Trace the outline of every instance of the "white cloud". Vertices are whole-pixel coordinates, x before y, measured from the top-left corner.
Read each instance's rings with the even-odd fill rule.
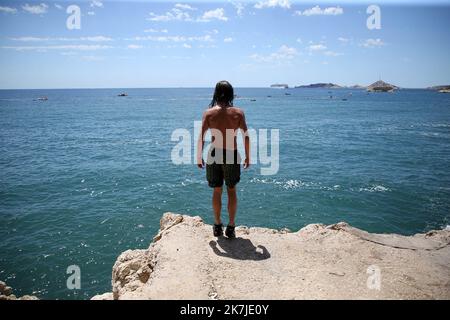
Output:
[[[197,20],[199,21],[208,22],[215,19],[217,20],[226,21],[229,19],[225,16],[225,12],[223,8],[217,8],[217,9],[204,12],[203,16],[199,19]]]
[[[380,38],[374,39],[370,38],[370,39],[365,40],[361,45],[367,48],[371,48],[384,46],[385,44]]]
[[[218,8],[213,10],[205,11],[202,16],[195,19],[192,17],[189,11],[197,10],[189,5],[180,4],[176,4],[171,10],[163,14],[157,14],[151,11],[147,20],[151,21],[160,22],[176,21],[207,22],[214,20],[226,21],[229,19],[225,16],[225,12],[223,8]]]
[[[317,5],[312,8],[304,10],[303,12],[301,11],[295,11],[294,15],[305,16],[324,15],[330,15],[334,16],[343,14],[343,9],[340,7],[328,7],[323,9],[319,6]]]
[[[149,29],[144,30],[145,33],[168,33],[168,30],[166,29],[160,29],[162,30],[156,29],[151,28]]]
[[[338,41],[342,42],[343,43],[347,43],[351,40],[350,39],[343,37],[338,37]]]
[[[48,41],[51,39],[47,37],[45,38],[40,37],[24,36],[26,37],[10,38],[8,39],[15,41],[32,42],[44,41]]]
[[[218,48],[218,46],[213,44],[211,44],[205,45],[201,44],[197,47],[202,48]]]
[[[48,7],[49,6],[44,3],[43,3],[36,5],[29,5],[27,2],[26,4],[22,6],[22,9],[27,12],[31,14],[43,14],[47,13]]]
[[[127,38],[124,40],[139,41],[144,41],[165,42],[212,42],[213,38],[209,35],[204,35],[206,36],[192,36],[188,37],[184,36],[148,36],[142,37],[138,36],[133,38]]]
[[[268,8],[279,7],[287,9],[289,9],[291,5],[289,0],[267,0],[263,1],[259,1],[256,5],[255,3],[254,8],[259,9]]]
[[[244,13],[245,7],[246,6],[242,3],[236,2],[232,2],[232,4],[236,10],[236,12],[237,16],[242,17]]]
[[[335,52],[331,50],[328,50],[327,46],[322,43],[314,44],[314,43],[310,41],[309,43],[310,45],[306,48],[309,50],[309,54],[311,55],[315,52],[321,53],[326,56],[333,57],[341,56],[344,54],[342,53]]]
[[[78,54],[77,52],[70,51],[68,52],[61,52],[60,54],[64,56],[74,56]]]
[[[344,55],[342,53],[338,53],[333,51],[326,51],[325,50],[324,55],[328,56],[337,57],[335,56],[340,56]]]
[[[134,49],[140,49],[144,47],[141,45],[131,44],[127,46],[128,49],[132,49],[136,50]]]
[[[17,9],[15,8],[3,6],[0,6],[0,12],[6,13],[10,13],[14,14],[17,13]]]
[[[61,45],[39,46],[3,46],[0,48],[5,49],[10,49],[18,51],[36,51],[57,50],[67,50],[88,51],[92,51],[109,49],[113,48],[112,46],[100,45],[83,45],[77,44],[79,45]]]
[[[223,41],[226,43],[228,43],[233,42],[233,38],[231,37],[227,37],[226,39],[225,37]]]
[[[325,15],[340,15],[344,13],[343,9],[340,7],[329,7],[325,9],[324,8],[323,13]]]
[[[89,37],[80,37],[79,40],[84,41],[102,42],[113,41],[113,39],[109,37],[101,36],[91,36]],[[65,39],[69,39],[71,38],[67,38]]]
[[[180,21],[192,21],[192,19],[189,13],[178,8],[174,7],[169,11],[164,14],[158,15],[152,12],[149,13],[150,17],[146,19],[152,21],[164,22],[177,20]]]
[[[59,9],[57,10],[62,10],[63,8],[63,6],[59,4],[54,3],[56,4],[54,4],[55,8]]]
[[[276,52],[269,54],[271,55],[266,55],[254,54],[249,57],[253,59],[258,62],[279,62],[288,61],[293,59],[299,54],[297,50],[294,48],[283,45]]]
[[[321,44],[313,44],[308,47],[308,49],[311,51],[322,51],[327,49],[327,47],[325,45]]]
[[[194,8],[187,4],[176,4],[175,7],[176,8],[183,10],[196,10],[196,8]]]
[[[193,47],[189,44],[185,43],[184,42],[183,47],[189,49]]]
[[[87,14],[91,16],[94,16],[95,14],[96,13],[92,11],[88,11]]]
[[[94,8],[95,7],[102,8],[103,6],[103,5],[102,1],[97,0],[93,0],[90,4],[90,7]]]
[[[98,42],[102,42],[113,41],[114,39],[109,37],[103,36],[89,36],[85,37],[69,38],[61,37],[57,38],[43,37],[23,36],[25,37],[9,38],[9,39],[14,41],[31,42],[53,41],[83,41]]]

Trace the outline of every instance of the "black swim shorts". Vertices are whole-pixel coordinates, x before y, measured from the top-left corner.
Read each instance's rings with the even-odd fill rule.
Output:
[[[240,181],[240,167],[241,159],[239,154],[237,150],[231,150],[211,148],[208,153],[208,157],[206,165],[206,176],[208,183],[209,187],[222,187],[224,180],[227,187],[232,188]],[[219,156],[222,152],[222,157]]]

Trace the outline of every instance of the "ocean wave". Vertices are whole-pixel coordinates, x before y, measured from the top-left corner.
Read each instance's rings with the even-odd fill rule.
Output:
[[[450,128],[450,124],[448,123],[438,123],[436,124],[431,124],[431,127],[438,128]]]
[[[197,179],[191,179],[187,178],[181,182],[181,184],[183,187],[188,186],[195,184],[202,184],[207,183],[203,180]]]
[[[360,192],[385,192],[390,191],[392,190],[382,185],[373,185],[369,187],[360,188],[359,191]]]
[[[426,137],[439,137],[440,135],[440,133],[430,132],[421,132],[420,135]]]
[[[15,101],[30,101],[30,99],[28,98],[0,98],[0,101],[10,101],[8,102]]]
[[[415,123],[408,126],[410,128],[446,128],[450,128],[450,123],[424,123],[420,122],[422,123]]]
[[[252,183],[272,184],[287,190],[305,188],[314,188],[318,189],[321,188],[320,183],[310,182],[306,182],[299,180],[295,179],[283,180],[279,180],[267,178],[263,179],[255,178],[253,178],[249,181]]]

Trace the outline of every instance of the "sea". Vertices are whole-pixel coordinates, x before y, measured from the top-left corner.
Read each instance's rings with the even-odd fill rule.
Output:
[[[16,295],[33,294],[42,299],[88,299],[94,295],[111,291],[111,269],[118,255],[125,250],[147,248],[158,230],[160,217],[168,211],[202,217],[206,223],[213,223],[210,189],[205,178],[205,170],[199,169],[194,162],[195,121],[200,121],[211,99],[213,88],[0,90],[0,280],[12,286]],[[301,89],[235,88],[236,97],[234,104],[245,111],[248,126],[258,132],[267,128],[267,141],[261,138],[257,145],[266,144],[267,154],[271,153],[270,133],[278,129],[277,171],[266,176],[261,169],[269,166],[259,161],[265,149],[252,150],[253,165],[242,173],[238,189],[237,225],[242,225],[297,230],[311,223],[333,224],[342,221],[371,232],[409,235],[447,228],[450,222],[450,95],[430,90],[402,89],[392,93],[369,93],[364,90],[336,89]],[[174,148],[181,145],[176,132],[189,134],[183,145],[192,145],[191,161],[180,164],[173,162]],[[67,286],[75,266],[80,272],[80,287]],[[222,220],[228,221],[226,209]]]

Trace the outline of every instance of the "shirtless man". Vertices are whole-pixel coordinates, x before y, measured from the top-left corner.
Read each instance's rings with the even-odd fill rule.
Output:
[[[229,223],[226,229],[225,233],[228,238],[235,238],[235,218],[237,207],[236,185],[240,180],[240,165],[241,161],[240,156],[237,150],[237,144],[236,137],[238,129],[242,131],[245,149],[244,169],[248,168],[250,163],[250,141],[247,132],[247,126],[244,113],[241,109],[233,106],[234,92],[233,87],[226,81],[221,81],[217,83],[212,101],[209,109],[204,112],[203,116],[201,133],[199,137],[197,155],[197,163],[199,168],[204,168],[205,164],[202,156],[203,152],[205,134],[210,128],[212,139],[211,147],[208,153],[208,157],[206,165],[206,176],[208,181],[208,185],[213,188],[212,204],[214,212],[214,225],[213,230],[214,236],[223,236],[223,226],[221,220],[221,208],[222,188],[224,180],[227,187],[228,200]]]

